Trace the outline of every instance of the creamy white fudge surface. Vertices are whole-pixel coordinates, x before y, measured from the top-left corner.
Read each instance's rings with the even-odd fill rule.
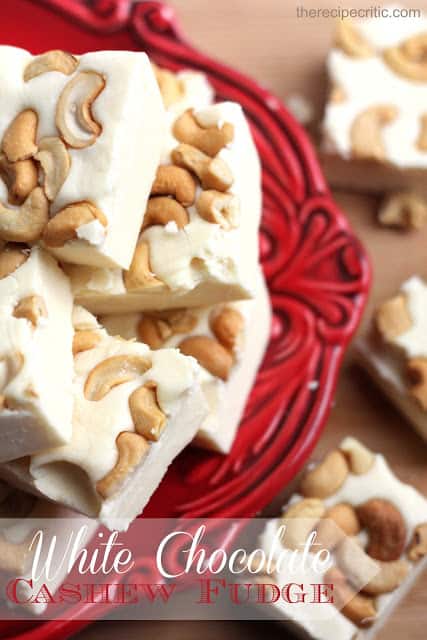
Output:
[[[194,118],[215,130],[226,124],[233,126],[233,139],[216,154],[214,160],[225,164],[231,172],[232,183],[225,193],[230,197],[230,224],[226,226],[217,222],[209,221],[200,215],[196,206],[202,190],[197,179],[196,202],[186,207],[188,220],[180,229],[174,220],[164,224],[153,224],[142,230],[139,242],[147,247],[151,279],[135,285],[133,272],[137,278],[142,268],[136,254],[131,271],[67,267],[76,301],[94,313],[105,314],[184,307],[205,306],[225,301],[250,298],[254,296],[258,261],[258,230],[261,212],[261,183],[259,159],[243,111],[237,103],[225,102],[194,111]],[[172,133],[172,123],[162,155],[162,165],[171,164],[171,154],[179,143]],[[167,115],[171,123],[176,120],[176,113]]]
[[[421,361],[427,357],[427,342],[425,333],[427,328],[427,285],[419,276],[413,276],[402,284],[399,294],[393,300],[384,302],[383,309],[389,309],[387,320],[399,328],[391,335],[381,336],[379,329],[384,328],[384,319],[377,330],[372,329],[358,339],[355,344],[355,354],[358,361],[374,380],[398,409],[410,422],[422,437],[427,441],[427,407],[417,384],[411,382],[409,371],[412,362]],[[400,308],[389,304],[398,299],[402,300]],[[405,324],[400,324],[399,317],[403,313]],[[419,369],[420,383],[422,383],[423,371]]]
[[[68,209],[53,224],[52,219],[46,226],[41,240],[60,260],[102,267],[129,268],[147,200],[159,161],[165,130],[164,110],[160,94],[148,57],[144,53],[124,51],[97,51],[78,56],[55,52],[37,57],[22,49],[2,45],[0,49],[0,75],[3,100],[0,112],[0,136],[3,151],[11,162],[24,156],[40,170],[40,182],[49,200],[49,215],[53,219],[67,207],[86,202],[96,209],[74,212]],[[24,155],[17,156],[8,136],[16,139],[21,132],[9,129],[15,118],[28,110],[36,116],[36,126],[30,149],[24,147]],[[7,190],[5,186],[0,194],[2,202],[7,206]],[[72,227],[65,234],[61,235],[67,225]],[[52,154],[52,138],[56,145]]]
[[[207,336],[212,340],[216,340],[213,323],[224,310],[232,309],[240,315],[241,327],[236,336],[228,378],[224,380],[203,365],[203,361],[199,361],[202,372],[201,385],[209,407],[209,414],[200,427],[193,442],[195,445],[223,453],[228,453],[232,447],[245,406],[269,339],[271,322],[271,306],[264,279],[261,272],[255,300],[241,301],[209,307],[187,309],[183,313],[188,315],[187,326],[182,326],[179,331],[174,332],[174,320],[180,320],[179,312],[166,313],[153,317],[146,314],[136,313],[117,315],[101,316],[99,320],[111,335],[119,335],[127,339],[139,339],[143,342],[146,335],[147,323],[163,332],[164,340],[159,337],[162,348],[178,347],[183,340],[192,336]]]
[[[317,640],[329,640],[336,637],[341,640],[372,639],[427,565],[425,552],[419,556],[417,561],[409,559],[414,543],[414,530],[422,524],[427,529],[427,499],[411,486],[400,481],[392,472],[383,455],[372,453],[351,436],[341,442],[339,452],[346,454],[350,469],[338,488],[331,495],[322,497],[326,512],[322,517],[327,518],[329,514],[327,510],[342,504],[353,507],[356,511],[372,500],[386,501],[398,510],[406,531],[403,543],[404,548],[398,562],[407,563],[406,576],[401,578],[395,589],[387,593],[379,591],[373,598],[376,615],[373,625],[362,629],[330,603],[325,603],[320,607],[315,604],[289,604],[281,600],[271,606],[271,614],[280,620],[295,624],[300,631]],[[260,538],[261,546],[267,553],[274,548],[273,561],[278,562],[281,551],[273,543],[281,520],[277,518],[268,522]],[[306,585],[322,582],[322,576],[306,566],[305,570],[292,576],[292,581]],[[267,576],[267,580],[281,586],[290,582],[289,569],[276,571]],[[368,530],[359,524],[360,530],[351,538],[364,549],[369,538]],[[331,564],[337,564],[344,573],[340,560],[340,544],[348,545],[350,538],[331,548]],[[284,509],[284,517],[289,508],[297,506],[306,496],[307,492],[294,494]],[[352,469],[354,451],[361,453],[366,468]],[[305,527],[307,534],[316,528],[316,516],[301,513],[300,518],[312,519],[311,527]],[[299,517],[289,513],[288,528],[292,522],[291,517]],[[332,473],[328,480],[337,483]],[[311,498],[315,500],[315,491],[311,490]],[[383,561],[380,572],[388,563]],[[361,583],[367,588],[368,579]],[[307,472],[313,471],[313,467],[309,466]],[[391,526],[384,531],[391,533]],[[354,576],[359,571],[354,567]],[[302,551],[294,551],[301,556]],[[374,570],[373,581],[377,577]]]
[[[52,257],[40,248],[14,250],[11,246],[0,249],[0,270],[7,260],[17,260],[15,270],[3,272],[0,281],[0,462],[3,462],[34,453],[51,446],[64,444],[71,439],[73,398],[73,368],[72,349],[73,331],[71,315],[73,305],[69,282]]]
[[[75,337],[74,342],[75,359],[73,431],[70,443],[60,447],[48,449],[30,459],[3,465],[0,474],[5,480],[92,517],[96,517],[106,526],[124,530],[142,510],[161,480],[171,462],[193,438],[208,409],[199,383],[200,369],[195,360],[171,348],[152,352],[146,345],[108,336],[91,315],[78,308],[74,314]]]
[[[419,18],[375,18],[355,23],[342,20],[338,26],[334,46],[328,56],[327,67],[331,88],[331,94],[326,106],[323,127],[323,150],[346,160],[373,160],[385,166],[385,171],[394,169],[420,171],[427,169],[426,124],[424,104],[427,98],[427,76],[425,62],[417,53],[424,45],[427,28],[427,17],[423,15]],[[418,184],[423,174],[408,176],[397,185],[396,179],[388,181],[385,173],[379,175],[381,185],[377,186],[377,191],[387,187],[391,189],[402,188],[407,180],[410,185]],[[370,179],[369,171],[365,171],[365,176],[357,175],[355,179],[363,188],[363,180],[370,189],[375,189],[375,180]],[[332,164],[330,178],[334,181]],[[341,171],[336,164],[336,173]]]
[[[43,584],[47,584],[49,592],[53,595],[68,575],[69,541],[72,534],[76,545],[76,551],[89,543],[98,526],[97,521],[85,518],[61,506],[38,498],[0,482],[0,588],[5,589],[9,581],[19,577],[33,580],[33,586],[30,590],[25,583],[21,583],[16,593],[23,602],[38,593]],[[30,545],[36,531],[42,531],[45,542],[40,557],[42,562],[46,560],[50,541],[57,535],[55,552],[52,557],[50,579],[46,582],[44,574],[33,579],[32,568],[35,547],[31,550]],[[47,610],[47,604],[30,602],[20,605],[6,601],[7,606],[17,608],[22,606],[33,615],[41,615]],[[80,548],[76,540],[78,531],[83,527]],[[65,555],[66,561],[60,562]]]

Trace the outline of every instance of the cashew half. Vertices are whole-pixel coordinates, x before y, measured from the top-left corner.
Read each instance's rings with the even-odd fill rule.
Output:
[[[116,464],[113,469],[96,484],[96,491],[105,499],[107,499],[116,493],[122,486],[128,477],[140,463],[149,450],[149,444],[141,435],[130,432],[122,432],[117,438],[116,443],[118,451],[118,459]]]
[[[401,335],[410,329],[413,323],[409,311],[406,298],[402,293],[381,304],[378,308],[375,315],[375,321],[377,329],[384,340],[388,342],[393,342],[395,338]]]
[[[343,573],[338,569],[334,567],[327,571],[322,582],[333,585],[333,592],[334,604],[341,613],[359,627],[368,627],[372,625],[375,620],[377,613],[374,600],[371,598],[358,593],[350,586]]]
[[[0,238],[7,241],[31,243],[39,240],[48,222],[48,201],[43,191],[40,187],[36,187],[30,194],[21,206],[15,209],[9,209],[0,202]]]
[[[43,240],[47,247],[62,247],[67,242],[77,238],[77,231],[81,226],[97,220],[105,227],[107,227],[108,222],[103,212],[90,202],[84,201],[70,204],[57,213],[49,221],[43,233]]]
[[[214,157],[219,151],[233,140],[234,136],[234,129],[233,125],[229,123],[225,123],[220,127],[215,125],[207,128],[201,126],[194,116],[192,111],[188,110],[177,119],[173,126],[173,136],[180,142],[192,145],[209,156]]]
[[[357,475],[362,475],[370,471],[375,462],[375,455],[370,450],[355,439],[350,437],[346,437],[340,446],[340,450],[343,452],[347,459],[351,472]]]
[[[385,226],[417,230],[422,228],[427,223],[427,202],[424,198],[413,192],[397,192],[386,196],[381,204],[378,214],[378,219],[381,224]]]
[[[233,183],[233,176],[226,162],[221,157],[211,158],[207,155],[195,147],[187,144],[181,144],[173,150],[171,154],[174,163],[191,171],[199,178],[203,189],[207,190],[212,189],[223,192],[230,188]]]
[[[239,208],[239,203],[238,199],[235,195],[227,193],[222,193],[215,190],[206,190],[201,193],[196,203],[196,208],[199,215],[206,221],[217,224],[222,228],[228,231],[238,226]]]
[[[355,158],[371,159],[379,161],[385,160],[386,152],[382,137],[382,128],[393,121],[397,116],[397,109],[392,105],[380,105],[367,108],[356,117],[351,127],[350,134],[352,153]]]
[[[26,109],[17,115],[5,132],[2,141],[2,149],[9,161],[14,162],[29,159],[37,152],[36,138],[38,123],[38,116],[36,112],[30,109]]]
[[[365,58],[373,56],[375,52],[370,43],[361,35],[360,31],[352,21],[348,19],[339,19],[336,24],[335,41],[335,45],[343,50],[348,55],[355,58]]]
[[[101,340],[101,336],[97,331],[89,330],[80,330],[75,332],[73,339],[73,343],[72,347],[73,355],[95,348]]]
[[[145,242],[139,242],[135,250],[131,265],[130,264],[129,270],[123,272],[123,279],[125,286],[128,291],[136,289],[159,287],[164,287],[165,285],[150,271],[149,256],[149,245]]]
[[[61,139],[57,137],[47,137],[40,140],[38,153],[35,155],[35,159],[39,161],[44,173],[44,188],[46,195],[51,202],[56,198],[69,173],[71,165],[71,159],[67,148]]]
[[[415,528],[411,542],[408,551],[408,556],[411,561],[415,562],[423,558],[427,555],[427,522],[419,525]]]
[[[217,339],[226,349],[233,350],[238,346],[239,340],[244,328],[244,318],[238,309],[230,306],[225,306],[218,313],[214,313],[210,319],[210,328]]]
[[[185,208],[174,199],[166,197],[159,196],[157,197],[152,197],[149,199],[143,221],[142,230],[155,225],[161,225],[163,226],[170,222],[175,222],[178,228],[183,229],[189,222],[189,217]]]
[[[148,358],[137,355],[119,355],[109,357],[101,362],[93,368],[87,377],[84,387],[84,395],[87,400],[98,401],[102,399],[115,387],[130,381],[142,375],[151,368],[151,363]]]
[[[14,162],[9,162],[5,154],[0,154],[0,175],[8,189],[8,200],[10,204],[16,205],[20,205],[37,186],[38,182],[38,174],[36,165],[31,159]]]
[[[196,191],[196,184],[194,179],[190,172],[184,168],[171,165],[162,165],[158,167],[156,177],[151,189],[151,195],[170,195],[186,208],[194,203]]]
[[[165,108],[167,109],[174,103],[181,99],[184,94],[184,88],[183,83],[179,80],[175,74],[165,69],[161,69],[152,63],[153,68],[163,101]]]
[[[29,253],[14,247],[10,246],[5,246],[0,252],[0,279],[4,278],[11,274],[17,269],[25,263],[29,256]]]
[[[92,104],[103,90],[106,84],[102,75],[93,71],[84,71],[79,73],[70,80],[64,88],[58,100],[56,111],[56,125],[64,141],[73,148],[83,148],[93,145],[102,131],[101,125],[93,119],[91,111]]]
[[[283,544],[286,548],[303,550],[302,549],[310,533],[314,530],[319,519],[325,515],[326,509],[323,501],[316,498],[305,498],[298,502],[289,506],[283,514],[280,520],[280,524],[286,526],[286,530],[284,536]]]
[[[178,346],[179,350],[185,355],[193,356],[199,363],[203,367],[214,376],[226,381],[230,374],[233,364],[233,356],[216,340],[206,336],[191,336],[183,340]]]
[[[325,498],[335,494],[345,481],[348,475],[349,471],[348,465],[345,457],[342,452],[338,450],[334,450],[328,454],[322,462],[317,465],[314,469],[310,470],[303,476],[299,489],[304,496],[309,497]]]
[[[404,550],[406,542],[406,525],[401,513],[392,503],[384,499],[374,498],[357,507],[357,513],[362,525],[368,530],[370,538],[367,549],[369,555],[377,560],[388,562],[399,559]]]
[[[24,71],[24,81],[26,82],[38,76],[47,72],[56,71],[70,76],[76,69],[79,63],[76,57],[69,53],[61,50],[51,50],[34,58],[26,67]]]
[[[320,548],[333,549],[336,545],[340,543],[345,535],[350,536],[354,536],[358,534],[360,530],[360,524],[355,509],[350,505],[346,503],[339,503],[328,509],[318,526],[316,542],[320,545]]]
[[[33,326],[37,326],[42,318],[45,319],[48,315],[46,305],[42,297],[38,295],[31,295],[20,300],[15,307],[12,315],[17,318],[26,318]]]
[[[383,59],[388,66],[399,75],[410,80],[418,82],[427,82],[427,31],[411,37],[397,46],[385,49],[383,53]]]
[[[143,436],[148,440],[154,441],[158,441],[166,424],[166,416],[160,408],[157,401],[156,392],[156,384],[152,382],[147,382],[133,392],[129,398],[129,406],[136,432]]]

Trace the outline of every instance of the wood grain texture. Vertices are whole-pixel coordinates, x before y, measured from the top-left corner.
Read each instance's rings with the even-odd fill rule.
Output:
[[[290,2],[286,0],[171,0],[170,4],[176,9],[185,32],[201,49],[252,76],[283,99],[293,93],[301,93],[313,103],[316,115],[320,117],[326,86],[323,64],[330,40],[333,20],[296,18],[296,5],[307,7],[333,7],[347,4],[321,1]],[[427,447],[405,422],[383,398],[363,373],[351,363],[351,350],[342,372],[335,404],[326,428],[313,457],[317,459],[349,433],[358,437],[375,450],[382,451],[388,458],[399,477],[427,494]],[[374,276],[372,293],[363,324],[368,323],[375,303],[397,290],[403,279],[416,272],[427,277],[427,231],[406,234],[382,229],[375,223],[376,199],[346,193],[336,193],[336,198],[365,244],[371,256]],[[287,638],[291,635],[276,623],[188,622],[174,622],[116,623],[112,622],[92,625],[79,636],[83,639],[144,638],[144,640],[198,640],[202,635],[205,640],[264,639],[267,631],[270,640]],[[426,600],[427,578],[425,574],[377,637],[378,640],[424,640],[426,636],[427,612]],[[281,495],[267,511],[273,514],[283,499]],[[410,6],[427,9],[427,2],[410,1]],[[374,4],[353,0],[350,4],[355,7]]]

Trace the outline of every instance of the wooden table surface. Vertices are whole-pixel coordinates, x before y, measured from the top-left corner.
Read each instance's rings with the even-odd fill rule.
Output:
[[[185,32],[201,49],[252,76],[284,100],[292,93],[300,93],[312,102],[318,118],[321,112],[325,89],[324,60],[330,40],[333,20],[297,18],[295,7],[303,2],[284,0],[170,0],[170,4],[176,9]],[[401,479],[410,482],[427,495],[427,447],[356,367],[351,364],[351,349],[341,374],[335,403],[326,428],[314,454],[316,458],[339,442],[344,435],[351,434],[361,438],[368,446],[385,454]],[[372,198],[346,193],[335,193],[336,199],[348,216],[355,230],[363,241],[371,257],[374,277],[370,300],[363,323],[368,323],[375,303],[396,290],[402,280],[414,273],[427,274],[426,246],[427,230],[406,234],[382,229],[375,222],[376,201]],[[256,640],[264,638],[267,631],[271,640],[291,636],[288,632],[274,623],[222,622],[114,622],[94,624],[79,635],[82,640],[144,637],[144,640],[198,640],[202,635],[205,640],[245,638]],[[377,640],[425,640],[427,620],[427,575],[424,575],[378,636]],[[376,3],[351,2],[344,3],[305,0],[304,7],[369,6]],[[411,1],[408,6],[427,9],[427,2]]]

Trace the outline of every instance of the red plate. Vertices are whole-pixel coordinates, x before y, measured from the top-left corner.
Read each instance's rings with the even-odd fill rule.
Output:
[[[146,50],[155,62],[172,70],[190,68],[204,70],[220,99],[238,100],[245,108],[262,161],[264,205],[261,244],[262,262],[272,300],[274,315],[270,344],[231,454],[226,457],[188,449],[176,460],[145,511],[152,517],[174,516],[247,517],[255,515],[291,480],[307,458],[321,433],[330,409],[340,364],[346,347],[359,322],[369,287],[370,276],[367,258],[342,213],[333,202],[306,134],[275,97],[247,77],[200,53],[187,42],[179,30],[172,9],[157,2],[135,2],[123,0],[2,0],[0,11],[0,42],[29,48],[34,53],[53,48],[66,49],[77,53],[97,49]],[[4,624],[0,629],[3,636],[46,640],[66,637],[88,623],[78,619],[80,611],[78,607],[71,612],[72,619],[41,624]]]

